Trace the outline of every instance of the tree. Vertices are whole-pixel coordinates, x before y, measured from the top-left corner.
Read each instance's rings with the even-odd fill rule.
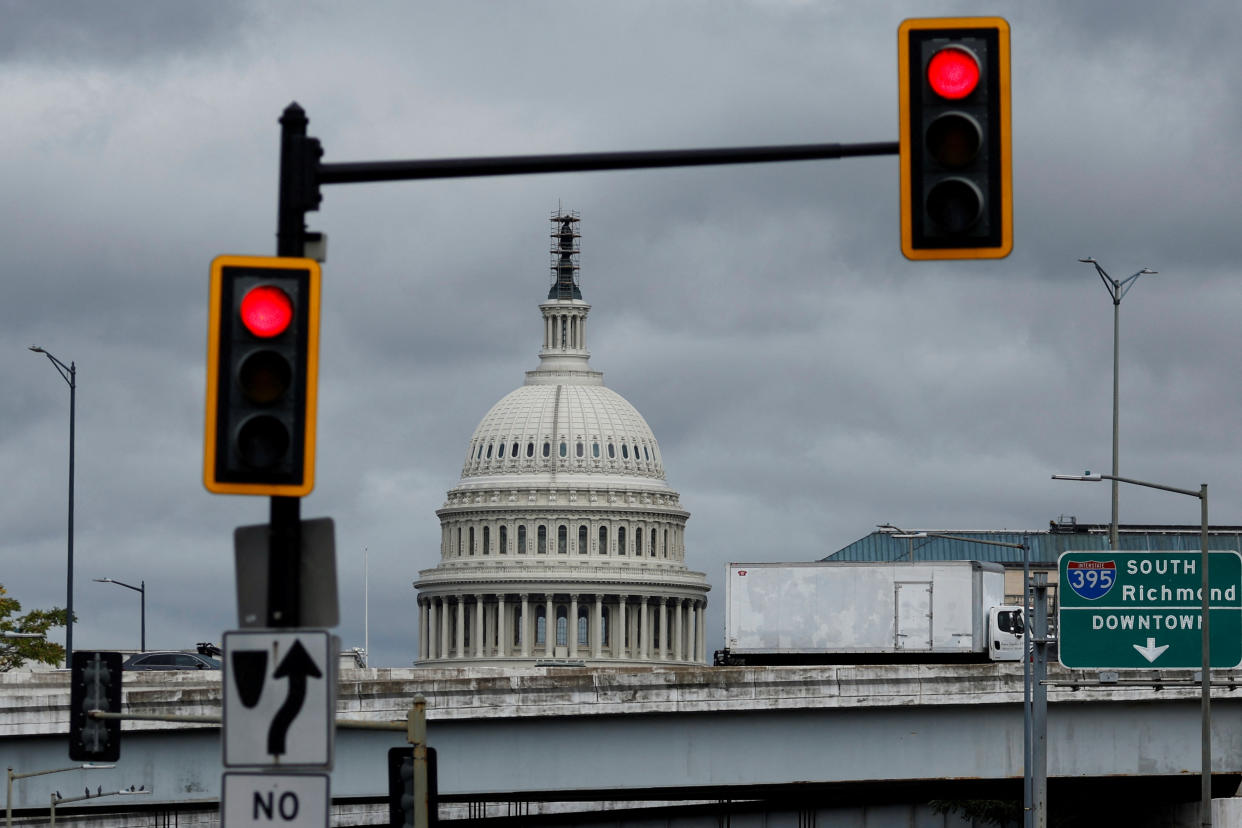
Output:
[[[65,609],[56,607],[46,610],[31,610],[20,616],[21,604],[15,599],[8,597],[4,586],[0,583],[0,632],[45,633],[51,628],[66,626],[67,614]],[[65,657],[64,646],[39,638],[26,638],[18,639],[0,638],[0,672],[7,672],[28,662],[35,662],[53,665],[63,664]]]

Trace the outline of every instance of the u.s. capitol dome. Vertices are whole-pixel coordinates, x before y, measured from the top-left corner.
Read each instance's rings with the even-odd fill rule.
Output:
[[[684,533],[689,514],[667,482],[659,446],[646,420],[627,400],[604,385],[602,373],[590,369],[586,335],[587,304],[578,285],[578,215],[559,211],[552,218],[552,287],[541,305],[543,332],[538,368],[526,372],[526,382],[496,403],[477,426],[467,447],[461,478],[437,513],[442,527],[440,564],[421,573],[416,586],[420,615],[419,665],[513,665],[566,661],[597,664],[706,663],[704,613],[709,587],[703,574],[686,567]]]

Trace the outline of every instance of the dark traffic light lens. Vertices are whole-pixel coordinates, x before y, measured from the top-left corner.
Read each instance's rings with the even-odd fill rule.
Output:
[[[246,357],[240,366],[238,380],[243,393],[250,402],[260,405],[268,405],[280,399],[288,389],[292,380],[292,369],[287,358],[273,351],[263,349]]]
[[[934,185],[928,194],[926,203],[928,216],[940,229],[949,234],[960,234],[966,232],[980,220],[982,209],[982,195],[976,186],[970,182],[960,178],[949,178],[941,181]]]
[[[266,415],[251,417],[243,423],[238,433],[237,446],[240,457],[247,466],[258,469],[269,469],[281,462],[287,455],[291,442],[290,434],[284,424],[274,417]]]
[[[933,91],[941,97],[950,100],[960,100],[970,95],[977,88],[980,78],[980,65],[978,59],[966,48],[959,46],[949,46],[935,53],[929,62],[927,70],[927,79]]]
[[[289,296],[281,289],[271,285],[260,285],[250,290],[242,299],[240,310],[241,319],[246,329],[256,336],[262,338],[269,338],[277,336],[287,330],[293,318],[293,303]]]
[[[934,119],[928,127],[926,135],[926,143],[928,151],[933,159],[942,166],[955,168],[965,166],[975,159],[982,144],[982,131],[977,121],[964,113],[950,112]]]

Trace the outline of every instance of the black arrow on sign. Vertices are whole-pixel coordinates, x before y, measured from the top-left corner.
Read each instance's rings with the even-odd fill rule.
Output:
[[[273,755],[281,755],[286,753],[286,738],[289,727],[300,711],[305,700],[307,677],[321,678],[322,674],[299,640],[295,639],[287,654],[273,673],[273,678],[288,678],[289,691],[286,699],[272,720],[268,735],[267,753]]]

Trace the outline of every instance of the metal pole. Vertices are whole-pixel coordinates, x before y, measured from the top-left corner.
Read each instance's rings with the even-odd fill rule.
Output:
[[[296,627],[301,625],[301,597],[300,498],[274,496],[270,498],[268,579],[267,594],[267,624],[271,627]],[[298,195],[304,173],[299,164],[301,143],[306,141],[307,117],[301,107],[294,102],[283,111],[281,119],[281,153],[277,229],[277,255],[299,257],[304,253],[304,213]]]
[[[67,581],[66,656],[66,669],[71,669],[73,649],[73,623],[74,619],[73,604],[74,544],[74,502],[76,391],[76,363],[71,362],[69,369],[70,405],[69,466],[68,495]]]
[[[50,825],[55,827],[56,821],[56,809],[57,797],[55,793],[51,793],[50,796]]]
[[[140,625],[141,629],[140,638],[140,647],[142,652],[146,652],[145,639],[145,580],[140,580]]]
[[[7,767],[6,811],[6,828],[11,828],[12,824],[12,812],[11,805],[13,781],[14,776],[12,767]]]
[[[429,821],[428,773],[426,735],[426,701],[424,695],[418,694],[414,698],[408,714],[407,739],[413,746],[414,824],[415,828],[427,828]]]
[[[1211,828],[1213,822],[1211,810],[1211,723],[1210,700],[1210,616],[1208,530],[1208,499],[1207,484],[1201,484],[1199,497],[1201,501],[1201,545],[1202,591],[1201,602],[1202,630],[1201,705],[1202,718],[1201,725],[1201,824],[1204,828]]]
[[[1034,576],[1034,650],[1035,656],[1032,681],[1032,743],[1033,769],[1032,780],[1033,828],[1047,828],[1047,688],[1046,684],[1047,596],[1047,572],[1036,572]]]
[[[1031,591],[1029,546],[1023,545],[1023,637],[1022,648],[1024,689],[1023,704],[1023,776],[1023,828],[1033,828],[1032,746],[1033,728],[1032,719],[1031,666],[1033,630],[1033,614],[1031,608]]]
[[[1114,308],[1113,369],[1112,453],[1112,465],[1111,498],[1110,547],[1114,551],[1118,549],[1118,523],[1119,519],[1118,500],[1119,482],[1115,479],[1119,473],[1118,457],[1119,427],[1119,310],[1121,298],[1119,286],[1114,282],[1113,290]]]

